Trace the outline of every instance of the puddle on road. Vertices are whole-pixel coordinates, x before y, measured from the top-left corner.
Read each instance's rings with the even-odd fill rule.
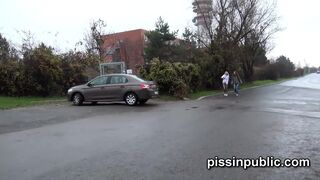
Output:
[[[216,111],[219,110],[223,110],[227,108],[228,107],[222,106],[211,106],[210,108],[210,112]]]
[[[226,104],[222,105],[218,105],[210,106],[210,111],[224,110],[226,109],[227,110],[237,110],[246,111],[251,109],[252,108],[251,106],[247,106],[236,104]]]
[[[219,106],[217,107],[215,107],[215,109],[220,110],[225,109],[227,107]]]
[[[185,110],[188,110],[186,111],[193,109],[198,109],[200,107],[194,106],[190,108],[186,108]]]

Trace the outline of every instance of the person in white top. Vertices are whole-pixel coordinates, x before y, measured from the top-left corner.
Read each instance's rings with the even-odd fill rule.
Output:
[[[229,74],[226,70],[225,73],[221,76],[224,92],[224,96],[228,96],[228,88],[229,78]]]

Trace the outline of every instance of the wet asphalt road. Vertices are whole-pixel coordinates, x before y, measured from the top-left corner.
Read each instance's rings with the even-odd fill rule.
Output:
[[[123,104],[116,104],[90,105],[79,107],[74,107],[69,104],[49,105],[0,111],[0,179],[4,180],[71,179],[81,180],[86,179],[214,179],[274,179],[278,180],[293,179],[320,179],[320,74],[312,74],[302,78],[276,85],[242,91],[239,97],[232,96],[224,97],[220,95],[198,101],[166,102],[152,101],[145,106],[129,107]],[[273,156],[279,158],[309,158],[311,162],[311,168],[251,168],[247,170],[240,168],[214,168],[208,172],[206,162],[207,158],[215,156],[230,158],[234,156],[241,158],[256,158],[260,156]]]

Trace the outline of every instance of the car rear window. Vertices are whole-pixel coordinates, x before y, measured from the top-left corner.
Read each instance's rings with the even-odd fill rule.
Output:
[[[131,77],[141,82],[145,82],[146,81],[142,79],[135,75],[131,75]]]

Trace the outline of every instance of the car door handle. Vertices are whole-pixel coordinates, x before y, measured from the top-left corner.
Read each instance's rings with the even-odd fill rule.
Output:
[[[124,88],[126,86],[122,85],[121,84],[120,88]]]

